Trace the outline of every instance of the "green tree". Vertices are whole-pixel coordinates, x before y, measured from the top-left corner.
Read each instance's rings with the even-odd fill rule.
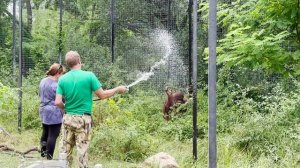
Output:
[[[300,57],[299,24],[300,19],[299,15],[300,11],[299,0],[280,0],[276,1],[260,0],[236,0],[235,2],[220,4],[218,13],[219,27],[224,32],[224,36],[219,36],[220,38],[218,52],[218,63],[224,65],[231,67],[241,66],[253,69],[263,69],[272,72],[280,73],[286,75],[299,73],[300,66],[299,61]]]

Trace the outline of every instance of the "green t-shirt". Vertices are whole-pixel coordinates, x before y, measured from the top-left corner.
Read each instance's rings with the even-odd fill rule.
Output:
[[[85,113],[92,113],[92,100],[93,92],[99,89],[102,85],[97,78],[93,72],[85,71],[78,69],[76,70],[72,70],[67,73],[59,78],[56,94],[63,96],[65,100],[65,112],[68,114],[81,115]]]

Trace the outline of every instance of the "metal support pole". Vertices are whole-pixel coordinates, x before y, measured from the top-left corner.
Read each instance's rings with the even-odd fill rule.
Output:
[[[58,60],[59,64],[62,64],[62,25],[63,9],[63,4],[62,0],[59,0],[59,49],[58,53],[59,51],[59,56]]]
[[[216,11],[217,5],[216,0],[210,0],[209,3],[209,25],[208,40],[209,54],[208,75],[209,73],[208,80],[209,78],[208,83],[209,90],[208,94],[209,110],[209,159],[209,168],[216,168],[217,166],[216,159],[217,161],[217,156],[216,135],[216,54],[217,36],[217,32]]]
[[[12,65],[13,67],[12,66],[13,78],[15,74],[16,62],[16,17],[15,19],[16,15],[16,0],[13,0],[13,42],[12,57],[13,55],[12,59],[12,63],[13,61]]]
[[[114,63],[115,59],[115,0],[111,0],[111,49],[112,63]]]
[[[167,9],[165,8],[167,11],[168,12],[167,17],[167,21],[166,28],[169,32],[170,34],[171,32],[171,3],[170,1],[172,0],[167,0],[166,2],[167,4],[164,3],[165,6],[166,4],[167,8]],[[171,66],[171,61],[169,56],[167,59],[167,70],[168,68],[167,75],[167,79],[170,80],[171,76],[171,71],[172,67]]]
[[[188,78],[189,86],[193,85],[192,84],[192,42],[193,38],[192,19],[192,14],[193,0],[189,0],[188,12],[190,13],[188,14],[189,20],[189,44],[188,49],[189,47],[189,55],[188,59],[189,63],[189,76]]]
[[[198,25],[197,18],[197,13],[198,7],[197,0],[193,0],[193,10],[192,17],[193,21],[192,32],[193,36],[192,43],[192,51],[193,63],[192,61],[193,69],[192,77],[193,79],[193,155],[195,160],[197,160],[197,138],[198,134],[197,121],[197,67],[198,63],[197,52],[197,23]]]
[[[19,71],[18,86],[19,90],[18,93],[19,97],[18,108],[18,130],[21,131],[22,113],[22,43],[23,39],[22,34],[23,36],[22,28],[23,30],[22,19],[22,0],[19,0]]]

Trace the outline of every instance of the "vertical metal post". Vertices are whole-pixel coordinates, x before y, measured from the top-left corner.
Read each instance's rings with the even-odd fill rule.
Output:
[[[198,63],[197,52],[197,23],[198,25],[197,18],[197,13],[198,7],[197,0],[193,0],[193,9],[192,18],[193,22],[192,31],[193,36],[192,43],[192,50],[193,64],[192,62],[193,68],[192,66],[193,70],[192,76],[193,80],[193,155],[195,160],[197,160],[197,138],[198,134],[197,121],[197,67]]]
[[[63,9],[63,4],[62,0],[59,0],[59,49],[58,53],[59,51],[59,56],[58,60],[59,64],[62,64],[62,25]]]
[[[23,30],[22,19],[22,0],[19,0],[19,70],[18,87],[19,89],[18,93],[19,97],[18,108],[18,130],[21,131],[22,113],[22,67],[22,47],[23,35],[22,28]]]
[[[209,25],[208,40],[209,54],[208,75],[209,73],[208,79],[209,93],[208,91],[209,112],[209,144],[209,168],[216,168],[217,166],[216,159],[217,161],[217,156],[216,135],[216,56],[217,34],[216,9],[217,5],[216,0],[210,0],[209,3]]]
[[[166,29],[170,32],[168,33],[171,33],[171,4],[170,0],[166,0],[168,1],[164,1],[167,3],[163,3],[164,6],[168,13],[167,16],[167,22],[166,27],[167,25]],[[171,62],[170,64],[171,60],[169,56],[167,59],[167,70],[168,68],[167,75],[167,79],[170,80],[171,74],[171,72],[170,72],[172,68],[171,66]],[[167,9],[166,7],[167,5]]]
[[[111,0],[111,49],[112,63],[114,63],[115,59],[115,0]]]
[[[189,0],[188,12],[190,13],[188,14],[189,20],[189,45],[188,47],[189,51],[189,55],[188,59],[189,63],[189,76],[188,78],[189,86],[193,85],[192,84],[192,42],[193,38],[192,23],[192,14],[193,0]]]
[[[12,56],[12,63],[13,61],[12,65],[13,67],[12,66],[13,78],[15,74],[16,62],[16,17],[15,19],[16,15],[16,0],[13,0],[13,43],[12,54],[13,58]]]

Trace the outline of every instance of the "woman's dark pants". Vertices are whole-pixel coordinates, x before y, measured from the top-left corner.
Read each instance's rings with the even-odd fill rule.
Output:
[[[59,135],[61,127],[61,124],[57,124],[51,125],[42,124],[43,129],[40,144],[41,142],[41,156],[44,157],[46,156],[48,160],[51,160],[53,157],[53,155],[56,143],[56,140]]]

